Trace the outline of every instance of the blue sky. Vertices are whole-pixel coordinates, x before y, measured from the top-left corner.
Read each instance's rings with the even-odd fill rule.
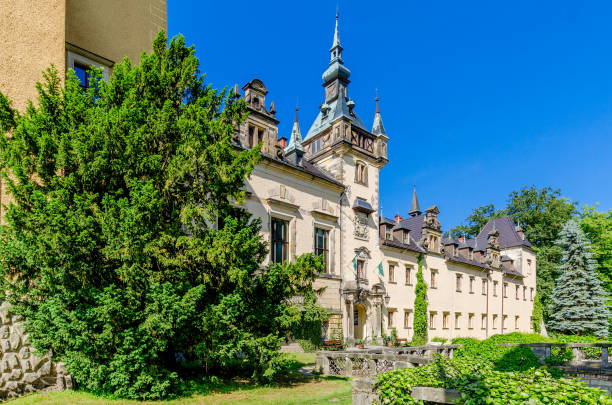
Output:
[[[381,172],[381,198],[384,215],[408,214],[412,184],[416,183],[422,207],[437,204],[444,230],[460,223],[476,206],[492,203],[502,208],[509,192],[526,185],[559,187],[564,195],[583,204],[600,203],[600,211],[612,207],[612,3],[603,1],[577,2],[404,1],[382,2],[340,0],[340,34],[345,64],[352,72],[348,95],[356,102],[356,113],[369,127],[373,121],[375,89],[379,89],[381,113],[389,136],[389,163]],[[170,1],[168,5],[169,35],[184,34],[188,44],[195,44],[205,79],[215,87],[242,85],[255,77],[262,79],[269,90],[267,101],[275,101],[280,134],[289,137],[295,104],[298,99],[302,132],[307,132],[323,100],[322,75],[328,64],[337,1],[235,1]]]

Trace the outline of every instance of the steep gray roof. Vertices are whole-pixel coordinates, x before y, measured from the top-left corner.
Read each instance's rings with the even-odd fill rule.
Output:
[[[341,117],[346,117],[351,121],[352,125],[364,130],[368,131],[366,127],[359,117],[356,114],[354,110],[350,111],[347,103],[347,99],[343,96],[339,96],[329,104],[329,111],[325,114],[323,108],[318,114],[305,137],[304,142],[331,127],[331,124]]]
[[[516,231],[515,225],[509,217],[503,217],[488,221],[476,238],[478,247],[487,247],[488,233],[495,227],[499,233],[499,243],[500,249],[504,249],[519,246],[523,246],[531,248],[532,244],[526,239],[523,240]]]
[[[422,233],[422,229],[425,217],[425,213],[417,216],[407,218],[401,221],[401,224],[410,230],[410,235],[414,240],[419,241],[421,237]]]

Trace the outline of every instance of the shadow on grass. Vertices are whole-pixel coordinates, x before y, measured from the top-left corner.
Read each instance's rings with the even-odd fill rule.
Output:
[[[288,372],[277,381],[270,383],[263,383],[247,378],[238,378],[224,379],[212,376],[203,377],[197,377],[185,382],[179,398],[186,398],[200,395],[204,396],[214,394],[229,394],[236,391],[246,391],[264,388],[291,388],[306,384],[315,384],[323,382],[344,381],[349,381],[349,377],[314,375],[308,375],[299,371],[305,366],[314,365],[312,362],[301,361],[294,358],[290,358],[288,366]]]

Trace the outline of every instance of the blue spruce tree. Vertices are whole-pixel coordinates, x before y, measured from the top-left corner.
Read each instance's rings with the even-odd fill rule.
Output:
[[[571,220],[563,228],[556,243],[564,250],[561,264],[559,268],[560,274],[556,281],[554,290],[552,294],[552,314],[548,325],[551,330],[562,333],[577,334],[593,334],[604,337],[608,335],[608,309],[605,303],[606,296],[595,268],[596,264],[592,257],[589,244],[584,234],[575,221]]]

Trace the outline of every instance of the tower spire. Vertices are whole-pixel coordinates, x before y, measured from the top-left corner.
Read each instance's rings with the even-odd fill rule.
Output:
[[[377,136],[386,136],[386,131],[383,124],[382,118],[380,114],[379,101],[378,92],[378,88],[376,91],[375,103],[376,101],[376,110],[373,124],[371,133]]]
[[[296,152],[296,154],[300,157],[303,155],[304,151],[302,144],[302,138],[298,118],[298,111],[299,109],[296,105],[295,110],[295,116],[289,143],[285,149],[285,154],[288,155],[292,152]]]
[[[410,216],[416,216],[421,215],[421,212],[417,195],[416,190],[416,183],[414,186],[412,201],[411,206],[409,213]]]

